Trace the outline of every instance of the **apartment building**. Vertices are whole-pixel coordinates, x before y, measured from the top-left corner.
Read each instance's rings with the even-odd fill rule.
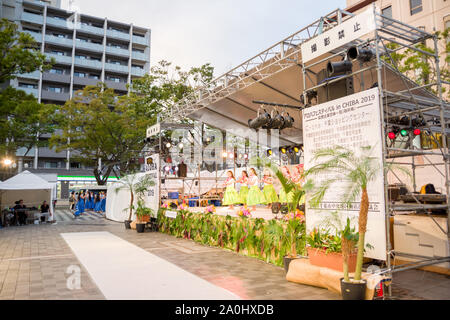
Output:
[[[150,29],[103,18],[81,14],[76,18],[74,13],[61,8],[61,0],[34,1],[30,0],[0,0],[0,16],[16,22],[20,31],[30,33],[40,45],[42,53],[49,57],[53,57],[56,61],[51,70],[41,73],[37,71],[29,74],[21,74],[9,84],[36,96],[40,102],[64,105],[67,100],[72,98],[75,92],[87,85],[95,85],[101,81],[121,95],[128,93],[128,87],[134,79],[141,77],[150,70],[150,43],[151,33]],[[65,181],[60,196],[65,197],[67,191],[66,184],[94,182],[91,169],[71,160],[71,154],[67,151],[58,153],[48,148],[35,148],[26,154],[20,149],[17,154],[19,172],[25,169],[44,174],[56,174],[59,181]]]
[[[383,15],[388,16],[412,26],[423,29],[428,32],[432,33],[436,31],[442,31],[450,27],[450,0],[347,0],[347,11],[354,13],[358,13],[366,9],[374,3],[381,9]]]

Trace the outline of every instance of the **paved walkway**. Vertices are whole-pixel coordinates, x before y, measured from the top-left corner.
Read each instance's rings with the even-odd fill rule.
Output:
[[[64,222],[85,221],[94,221],[103,220],[104,218],[104,214],[92,212],[93,211],[87,211],[83,213],[83,214],[76,218],[74,218],[74,216],[72,212],[68,209],[57,209],[55,213],[55,219],[58,223],[60,222]]]
[[[134,230],[125,230],[124,225],[103,219],[92,221],[69,221],[52,225],[32,225],[0,229],[0,299],[103,299],[107,297],[89,273],[83,262],[64,240],[61,234],[90,232],[108,232],[184,270],[214,285],[225,289],[244,299],[340,299],[340,296],[324,289],[292,283],[285,280],[284,269],[253,258],[246,257],[230,251],[204,246],[191,241],[155,232],[138,233]],[[399,299],[428,299],[437,297],[450,300],[450,277],[417,270],[412,270],[398,274],[394,280],[394,296]],[[72,289],[67,285],[73,277],[73,270],[80,269],[80,289]],[[99,243],[92,239],[92,248],[98,251]],[[131,266],[128,275],[136,271]],[[432,278],[432,286],[428,280]]]

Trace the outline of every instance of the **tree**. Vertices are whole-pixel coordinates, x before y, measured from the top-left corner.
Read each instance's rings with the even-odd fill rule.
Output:
[[[36,98],[31,94],[26,94],[24,91],[15,89],[11,87],[8,87],[0,93],[0,154],[14,155],[19,148],[25,148],[25,155],[35,146],[39,147],[47,145],[47,141],[39,139],[42,135],[51,133],[55,131],[54,114],[56,106],[38,103]]]
[[[113,89],[107,88],[102,84],[95,86],[86,86],[83,90],[76,93],[73,99],[69,100],[59,111],[57,117],[62,133],[52,135],[50,142],[58,151],[67,149],[75,151],[73,159],[88,166],[94,167],[93,172],[98,184],[104,185],[113,173],[117,178],[138,168],[136,157],[144,145],[145,131],[151,120],[145,117],[135,106],[132,100],[126,96],[117,96]],[[100,158],[102,165],[100,171],[97,165]]]
[[[388,50],[396,50],[388,57],[382,58],[389,64],[397,68],[400,72],[405,73],[414,81],[419,85],[427,85],[436,83],[437,79],[437,67],[433,56],[428,55],[410,48],[402,49],[400,51],[400,45],[390,42],[386,46]],[[447,82],[450,82],[450,27],[441,32],[437,32],[435,33],[439,41],[437,46],[445,46],[440,48],[441,53],[440,64],[440,71],[441,79]],[[428,53],[435,54],[435,49],[430,47],[424,42],[415,45],[416,48]],[[444,85],[443,90],[444,95],[448,91],[446,96],[450,99],[450,91]],[[431,86],[429,89],[432,93],[437,94],[435,87]]]
[[[17,74],[33,72],[37,70],[48,70],[54,62],[53,58],[50,62],[46,62],[46,56],[40,52],[38,44],[30,34],[19,32],[16,24],[5,19],[0,19],[0,83],[15,78]]]

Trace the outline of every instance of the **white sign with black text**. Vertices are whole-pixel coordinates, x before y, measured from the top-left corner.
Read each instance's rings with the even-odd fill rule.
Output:
[[[356,39],[360,38],[376,29],[376,23],[374,10],[371,8],[364,12],[353,17],[329,30],[326,31],[312,39],[305,42],[301,45],[302,61],[305,63],[345,44]]]
[[[147,203],[152,210],[153,210],[155,215],[156,215],[159,209],[159,183],[160,179],[159,160],[159,154],[153,154],[153,155],[145,158],[145,170],[146,174],[150,175],[150,176],[155,183],[154,186],[149,187],[147,194]]]
[[[165,216],[169,218],[175,218],[177,217],[177,213],[176,211],[166,210],[165,212]]]
[[[382,145],[379,94],[378,88],[374,88],[308,108],[303,111],[303,131],[305,171],[318,163],[313,158],[315,150],[340,146],[354,151],[357,155],[361,153],[361,146],[372,146],[372,156],[379,160],[379,169],[375,178],[368,186],[369,208],[366,237],[365,238],[366,244],[370,244],[374,248],[366,250],[365,256],[371,258],[382,260],[386,260],[386,236],[384,182],[382,163]],[[309,203],[309,194],[306,200],[306,224],[308,233],[316,227],[323,228],[326,221],[330,219],[332,213],[337,211],[343,224],[349,216],[353,225],[357,227],[360,203],[359,197],[349,208],[342,201],[343,197],[347,190],[347,182],[338,180],[331,185],[323,200],[317,208],[310,208]],[[314,184],[320,185],[325,181],[335,178],[336,174],[328,173],[320,173],[314,177]],[[323,158],[317,161],[322,162]]]

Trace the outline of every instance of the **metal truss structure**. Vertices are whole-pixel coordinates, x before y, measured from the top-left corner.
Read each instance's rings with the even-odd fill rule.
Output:
[[[348,77],[363,77],[365,72],[377,71],[376,84],[380,90],[380,102],[382,126],[380,134],[383,138],[383,159],[385,163],[399,163],[398,159],[408,158],[413,161],[400,164],[412,166],[414,189],[416,192],[416,169],[421,166],[414,163],[414,156],[438,155],[442,157],[442,163],[436,163],[428,159],[429,165],[436,169],[436,174],[442,175],[445,179],[445,204],[425,204],[419,200],[418,195],[411,194],[416,203],[394,203],[388,200],[388,176],[389,168],[384,170],[386,214],[387,255],[386,268],[380,272],[391,276],[392,273],[450,261],[450,256],[438,257],[427,257],[399,252],[392,249],[389,229],[390,223],[390,217],[401,211],[424,212],[432,219],[443,233],[447,235],[447,242],[450,238],[450,218],[449,214],[450,196],[449,186],[450,161],[447,140],[450,133],[448,126],[450,122],[450,104],[444,101],[442,94],[442,88],[445,82],[441,79],[437,36],[413,27],[391,18],[381,15],[374,6],[377,27],[372,37],[361,41],[348,43],[336,50],[329,56],[309,64],[302,63],[304,90],[305,99],[308,92],[341,80]],[[308,70],[312,67],[336,57],[345,57],[347,50],[350,46],[369,47],[375,50],[375,57],[373,62],[368,66],[353,72],[349,72],[346,76],[319,84],[314,83],[315,79],[309,78]],[[419,128],[428,134],[438,148],[434,151],[424,150],[413,145],[411,136],[404,147],[396,147],[393,142],[387,141],[387,133],[390,128],[399,125],[393,121],[397,116],[419,116],[427,121]],[[436,70],[436,81],[426,85],[420,85],[408,78],[407,74],[401,72],[392,54],[408,49],[416,51],[433,59]],[[431,215],[431,210],[446,210],[447,216],[447,230],[441,227]],[[386,72],[405,89],[396,92],[389,90],[386,84]],[[419,260],[397,267],[391,265],[394,257],[405,257]],[[416,45],[431,40],[434,44],[434,52],[429,52],[419,49]],[[438,165],[444,165],[444,173],[439,169]],[[410,121],[405,127],[412,127],[411,120]],[[440,134],[441,140],[436,138],[436,133]],[[394,176],[402,183],[400,178],[393,172]],[[396,48],[389,46],[393,42]],[[431,88],[435,89],[436,94],[432,92]],[[438,124],[433,122],[438,118]],[[391,291],[389,286],[389,297]]]
[[[376,83],[379,89],[382,126],[380,134],[383,138],[383,160],[388,163],[407,158],[413,159],[411,163],[401,163],[412,166],[413,176],[419,165],[414,163],[414,156],[423,155],[425,158],[430,155],[443,157],[441,163],[430,161],[430,166],[436,168],[436,173],[445,177],[445,188],[446,204],[424,204],[413,193],[414,204],[395,204],[388,201],[388,169],[384,170],[386,214],[387,253],[386,268],[381,272],[390,275],[394,272],[450,261],[450,257],[439,257],[427,258],[403,254],[393,250],[389,233],[390,217],[401,211],[426,212],[432,220],[431,210],[444,209],[447,214],[447,230],[442,229],[449,241],[450,219],[449,213],[450,199],[449,181],[450,165],[450,157],[447,139],[450,133],[450,104],[443,100],[442,87],[447,83],[441,79],[439,63],[438,40],[437,36],[380,14],[374,5],[377,28],[367,39],[358,39],[328,53],[323,59],[306,64],[301,61],[301,44],[329,29],[340,24],[355,15],[339,9],[335,10],[214,80],[204,87],[197,90],[174,105],[171,111],[162,120],[168,119],[172,121],[189,117],[189,115],[252,85],[295,65],[301,67],[303,75],[303,94],[305,102],[308,92],[348,77],[356,77],[363,78],[366,73],[376,72]],[[344,57],[350,46],[374,48],[375,56],[369,65],[350,73],[346,76],[319,84],[309,76],[311,68],[336,57]],[[438,147],[435,151],[424,150],[414,146],[411,139],[406,147],[399,148],[391,144],[385,138],[389,129],[394,125],[393,119],[399,115],[417,115],[427,120],[426,124],[421,127],[421,131],[428,132],[430,137]],[[421,86],[409,78],[407,74],[401,72],[392,55],[408,48],[432,58],[436,69],[436,82]],[[397,268],[391,264],[394,256],[403,256],[420,260]],[[404,88],[397,91],[389,89],[386,85],[386,73]],[[416,46],[427,41],[434,43],[434,52],[423,51]],[[438,123],[431,123],[432,118],[439,119]],[[396,44],[396,48],[389,47],[390,42]],[[436,138],[436,133],[442,135],[440,140]],[[444,171],[439,170],[438,165],[443,165]]]
[[[184,98],[174,105],[169,113],[161,120],[170,119],[182,119],[188,117],[189,115],[210,105],[217,101],[228,97],[234,93],[274,75],[295,65],[300,65],[299,61],[300,47],[302,43],[343,22],[346,16],[349,17],[353,14],[340,9],[336,9],[318,20],[274,45],[226,73],[213,80],[207,85],[197,90]]]

